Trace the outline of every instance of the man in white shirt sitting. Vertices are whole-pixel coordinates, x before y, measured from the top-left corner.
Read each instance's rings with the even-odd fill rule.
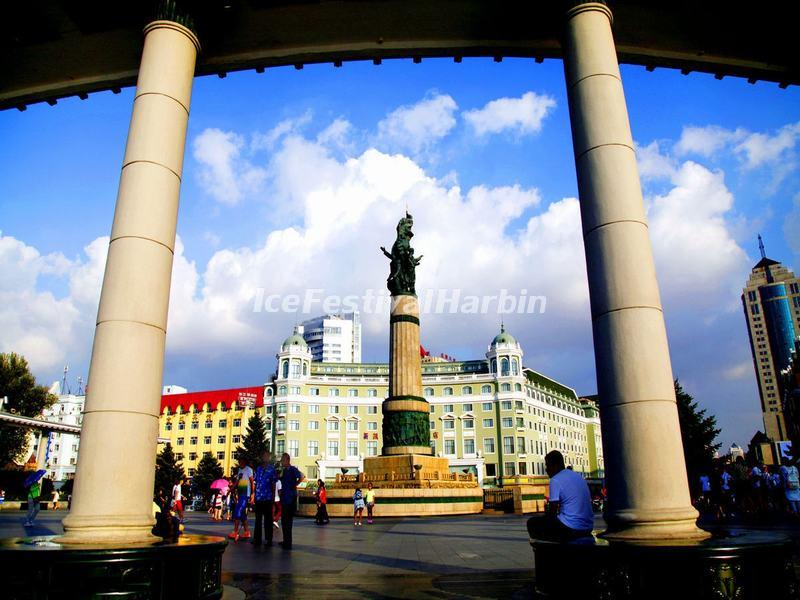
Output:
[[[570,469],[566,469],[563,455],[558,451],[551,451],[545,457],[546,472],[550,478],[550,488],[549,503],[545,514],[532,517],[528,520],[527,527],[531,539],[557,541],[566,541],[591,535],[594,521],[591,496],[588,486],[582,476]]]

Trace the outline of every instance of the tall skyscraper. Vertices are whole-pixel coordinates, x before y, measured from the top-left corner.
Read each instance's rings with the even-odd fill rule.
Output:
[[[760,261],[754,266],[741,296],[744,310],[759,389],[766,435],[774,442],[786,440],[787,431],[779,387],[781,370],[788,367],[795,340],[800,334],[800,279],[789,269],[777,261],[766,257],[762,240],[759,235]]]
[[[312,354],[312,360],[316,362],[334,362],[361,363],[361,325],[358,310],[351,313],[325,315],[304,321],[299,332],[307,343]]]

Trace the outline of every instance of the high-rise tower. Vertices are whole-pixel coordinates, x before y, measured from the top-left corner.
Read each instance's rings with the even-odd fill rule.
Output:
[[[800,279],[788,268],[766,256],[763,243],[759,235],[760,261],[754,266],[741,296],[749,333],[751,348],[759,389],[766,435],[773,441],[786,440],[787,431],[779,387],[780,371],[788,366],[795,339],[800,335]]]

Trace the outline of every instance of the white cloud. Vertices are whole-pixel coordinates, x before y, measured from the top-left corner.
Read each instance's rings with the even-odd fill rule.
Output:
[[[642,146],[635,144],[638,168],[641,178],[646,179],[659,179],[670,178],[674,176],[676,171],[675,161],[669,156],[661,151],[658,141],[654,141],[646,146]]]
[[[216,128],[207,128],[196,137],[193,143],[193,157],[202,166],[198,173],[200,182],[207,193],[223,204],[233,205],[238,203],[245,194],[257,190],[264,179],[266,174],[264,169],[254,166],[240,155],[245,145],[243,137],[232,132],[225,132]]]
[[[761,133],[749,133],[735,145],[734,150],[741,158],[746,168],[751,169],[758,167],[766,163],[773,163],[783,159],[789,151],[793,150],[800,137],[800,122],[783,126],[773,135]]]
[[[744,361],[729,367],[722,372],[723,377],[728,380],[739,380],[752,378],[754,374],[754,368],[752,360],[748,361]]]
[[[684,127],[679,141],[675,145],[675,153],[679,156],[691,154],[710,158],[730,144],[745,137],[746,133],[743,129],[732,130],[713,125],[701,127],[693,126]]]
[[[422,152],[447,135],[456,125],[454,114],[458,107],[455,101],[451,96],[444,94],[435,94],[427,97],[413,105],[402,106],[389,113],[386,118],[380,121],[377,128],[378,132],[377,141],[382,145],[387,144],[391,147],[408,150],[415,154]]]
[[[539,95],[530,91],[517,98],[504,97],[488,102],[483,108],[466,111],[462,113],[463,118],[473,129],[476,135],[481,136],[498,133],[508,130],[521,135],[537,133],[541,129],[543,121],[556,105],[555,99],[547,95]]]
[[[298,134],[302,129],[312,121],[313,113],[310,109],[296,117],[291,117],[281,121],[266,133],[257,133],[253,135],[251,146],[253,150],[260,150],[264,149],[271,150],[279,140],[288,135]]]

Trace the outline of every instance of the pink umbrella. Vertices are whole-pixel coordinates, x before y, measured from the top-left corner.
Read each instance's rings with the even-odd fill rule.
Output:
[[[219,490],[223,493],[227,492],[230,484],[226,479],[221,478],[212,482],[210,486],[210,490]]]

